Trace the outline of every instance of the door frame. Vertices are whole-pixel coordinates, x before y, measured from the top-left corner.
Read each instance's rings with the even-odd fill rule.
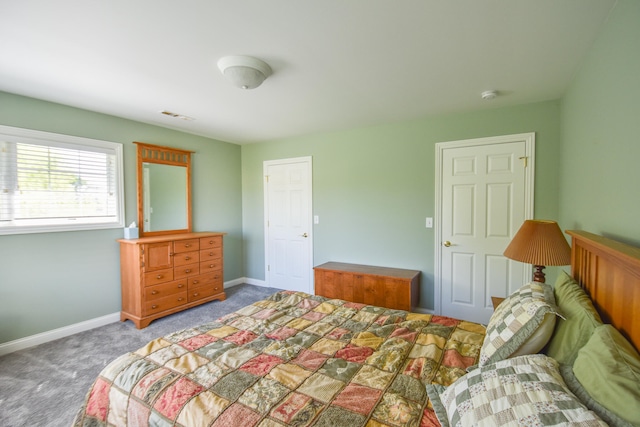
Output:
[[[442,271],[441,267],[442,257],[442,175],[442,163],[444,150],[477,146],[502,144],[525,140],[525,154],[528,167],[525,168],[525,219],[532,219],[534,214],[535,155],[535,132],[526,133],[452,141],[436,143],[435,182],[435,206],[434,219],[435,223],[434,238],[434,310],[436,314],[442,314]],[[525,268],[525,276],[522,283],[526,283],[527,277],[530,277],[530,270]]]
[[[283,165],[291,163],[307,163],[308,167],[308,186],[307,190],[309,195],[308,201],[308,208],[309,216],[308,221],[309,227],[309,235],[308,239],[309,245],[308,249],[309,269],[309,286],[308,293],[314,294],[313,267],[314,262],[313,253],[313,208],[313,184],[312,180],[313,176],[313,167],[312,156],[305,156],[303,157],[289,158],[263,161],[263,192],[264,196],[263,219],[265,262],[264,266],[265,270],[265,282],[267,286],[271,287],[270,273],[269,269],[270,261],[270,239],[268,222],[269,220],[269,198],[267,172],[268,167],[275,165]]]

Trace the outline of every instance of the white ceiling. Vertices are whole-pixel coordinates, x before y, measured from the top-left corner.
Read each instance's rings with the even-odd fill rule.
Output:
[[[135,0],[0,0],[0,90],[140,121],[239,144],[257,142],[323,131],[338,130],[441,114],[507,106],[561,98],[614,5],[614,0]],[[216,68],[218,58],[228,55],[252,55],[269,63],[274,72],[258,89],[244,90],[231,86]],[[502,95],[491,101],[482,101],[480,93],[493,88]],[[188,122],[159,114],[164,109],[196,119]]]

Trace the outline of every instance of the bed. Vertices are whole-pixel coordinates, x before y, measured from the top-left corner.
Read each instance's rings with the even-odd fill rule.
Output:
[[[593,337],[614,328],[623,341],[625,377],[631,376],[631,384],[623,384],[624,399],[616,399],[638,405],[640,393],[635,394],[640,370],[636,362],[640,333],[636,307],[640,307],[640,250],[584,231],[572,231],[572,275],[560,278],[555,290],[548,285],[527,284],[499,305],[487,326],[445,317],[383,308],[295,292],[282,291],[210,323],[160,337],[137,350],[123,355],[106,366],[92,385],[72,425],[77,426],[289,426],[371,426],[514,425],[640,425],[638,410],[617,410],[621,402],[610,403],[593,392],[594,385],[582,386],[584,371],[593,366],[593,357],[611,362]],[[579,317],[565,301],[562,289],[581,299],[590,294],[595,307],[587,328],[582,317],[577,327],[570,323]],[[514,313],[531,318],[514,333],[512,325],[505,331],[496,325]],[[519,397],[495,395],[497,385],[502,389],[525,388]],[[541,404],[537,392],[552,396],[554,402]],[[521,403],[521,396],[536,394],[534,403]],[[472,407],[485,394],[489,397],[484,406]],[[550,336],[539,338],[544,325],[552,331]],[[509,420],[518,411],[526,413],[524,418]],[[610,375],[604,367],[601,375]]]

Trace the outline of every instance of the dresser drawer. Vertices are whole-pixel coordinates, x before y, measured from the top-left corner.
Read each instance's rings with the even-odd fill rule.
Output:
[[[150,286],[171,281],[174,280],[174,269],[162,269],[164,270],[159,270],[147,273],[144,274],[144,286]]]
[[[200,252],[200,260],[201,262],[215,259],[221,259],[222,257],[222,249],[223,248],[219,247],[217,248],[213,248],[202,250]]]
[[[187,291],[185,291],[162,298],[150,301],[147,301],[144,303],[143,314],[145,316],[163,311],[186,304],[188,299]]]
[[[174,269],[174,275],[175,279],[178,279],[193,276],[200,274],[199,268],[199,264],[190,264],[182,266],[176,267]]]
[[[174,254],[174,267],[179,267],[185,265],[197,263],[200,261],[200,251],[191,251],[189,252],[182,252]]]
[[[201,249],[200,248],[200,239],[189,239],[187,240],[176,240],[174,243],[174,252],[176,253],[187,252]]]
[[[217,248],[222,248],[222,236],[214,236],[210,237],[200,238],[200,249]]]
[[[220,292],[223,290],[223,280],[221,271],[215,273],[205,274],[188,279],[188,288],[190,291],[195,288],[207,286],[212,287],[215,291]]]
[[[221,293],[221,290],[217,290],[212,287],[208,286],[201,286],[203,287],[194,288],[193,290],[189,290],[188,295],[188,302],[196,301],[216,294]]]
[[[158,285],[148,286],[144,288],[144,301],[150,301],[155,300],[169,296],[187,290],[187,279],[182,279],[184,280],[170,282]]]
[[[210,273],[216,271],[221,271],[223,266],[223,264],[222,259],[215,259],[213,260],[206,261],[200,263],[200,273],[203,274]]]

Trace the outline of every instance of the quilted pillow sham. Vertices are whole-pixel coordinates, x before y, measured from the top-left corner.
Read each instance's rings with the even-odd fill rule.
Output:
[[[546,355],[536,354],[520,356],[475,368],[446,388],[439,385],[427,385],[427,391],[437,417],[443,427],[452,426],[503,426],[507,427],[524,426],[559,426],[590,427],[607,425],[596,414],[585,407],[568,389],[561,376],[558,363]]]
[[[569,276],[565,271],[561,271],[554,286],[555,301],[564,318],[557,319],[554,332],[544,351],[547,355],[556,359],[559,363],[572,365],[577,356],[578,350],[584,346],[588,341],[596,327],[602,325],[602,321],[590,298],[574,279]]]
[[[490,319],[480,355],[479,365],[483,366],[512,356],[536,353],[546,345],[552,334],[555,326],[555,319],[558,314],[554,299],[552,287],[543,283],[531,282],[524,285],[504,300],[496,309]]]

